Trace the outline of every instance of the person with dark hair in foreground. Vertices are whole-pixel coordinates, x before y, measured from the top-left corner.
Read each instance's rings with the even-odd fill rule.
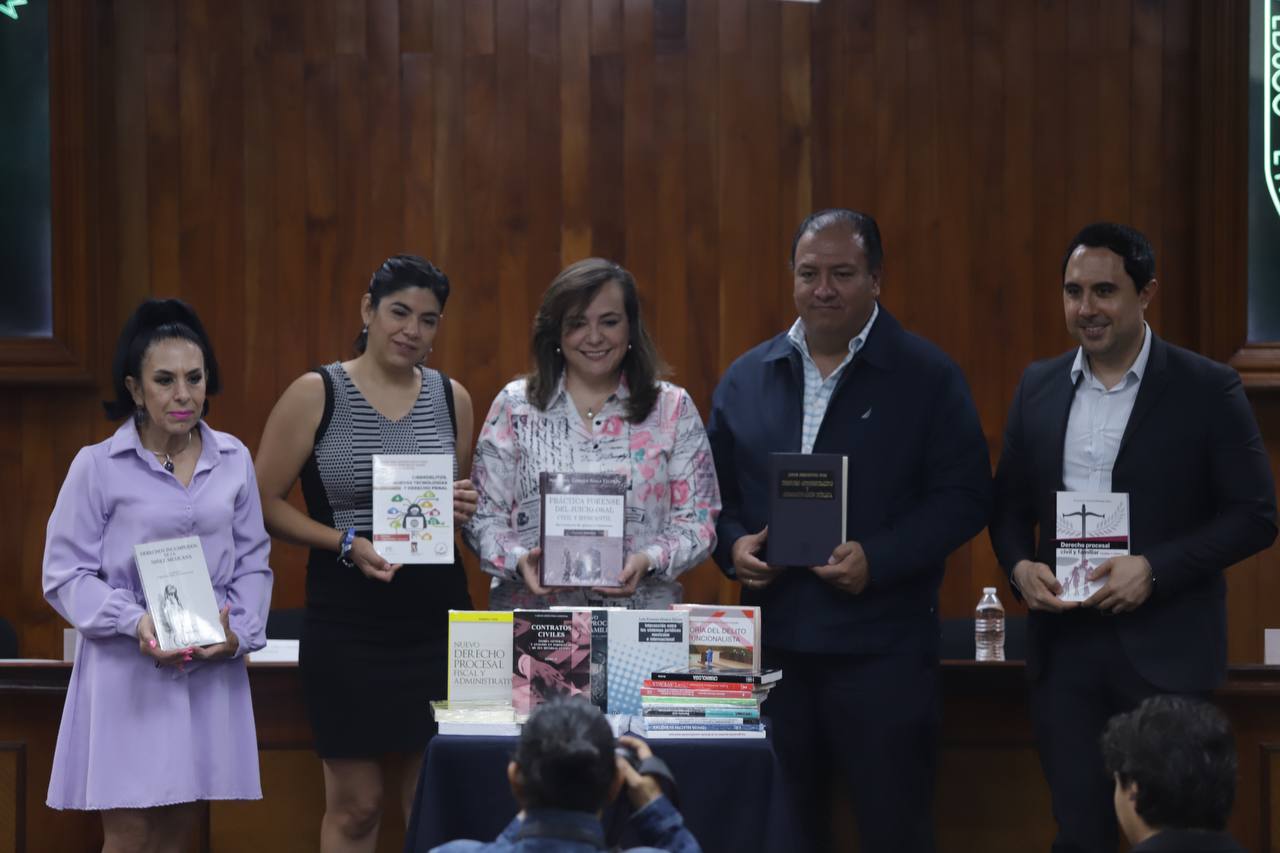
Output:
[[[1168,853],[1243,853],[1243,849],[1224,831],[1235,796],[1237,761],[1234,740],[1225,716],[1216,708],[1204,701],[1162,694],[1145,700],[1133,711],[1112,717],[1102,735],[1101,748],[1106,768],[1114,780],[1114,807],[1122,831],[1133,846],[1130,853],[1161,851]]]
[[[451,842],[434,849],[432,853],[526,853],[591,851],[606,849],[604,830],[599,819],[603,810],[624,788],[634,811],[629,824],[645,847],[630,848],[631,853],[659,850],[674,853],[700,853],[700,845],[684,825],[682,817],[652,776],[643,774],[615,752],[615,740],[607,720],[596,707],[581,699],[555,699],[537,709],[524,725],[517,750],[507,769],[512,791],[522,810],[493,843],[464,840]],[[617,742],[632,749],[642,762],[652,755],[646,743],[638,738],[623,735]]]
[[[194,310],[176,299],[151,299],[138,306],[120,333],[112,369],[114,398],[103,404],[110,420],[124,420],[111,437],[81,449],[72,462],[48,523],[43,569],[43,594],[56,611],[80,632],[57,742],[47,798],[50,808],[100,811],[106,852],[185,850],[202,813],[201,800],[261,799],[256,736],[244,653],[262,648],[272,585],[269,551],[253,464],[247,449],[235,436],[212,429],[203,419],[221,384],[211,344]],[[195,647],[182,629],[178,649],[164,651],[152,616],[147,612],[134,555],[135,545],[199,536],[226,640],[217,644]]]

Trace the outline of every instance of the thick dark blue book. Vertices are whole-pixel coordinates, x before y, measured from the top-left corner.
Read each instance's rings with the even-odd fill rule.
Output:
[[[770,457],[769,504],[769,522],[765,561],[772,566],[803,567],[825,565],[836,547],[846,540],[848,460],[845,455],[829,454],[771,453]]]

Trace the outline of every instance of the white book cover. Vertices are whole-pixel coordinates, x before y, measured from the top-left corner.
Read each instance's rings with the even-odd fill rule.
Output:
[[[1056,576],[1063,588],[1061,598],[1065,601],[1084,601],[1105,584],[1105,578],[1089,581],[1087,575],[1108,559],[1129,554],[1129,502],[1127,493],[1057,492],[1057,513],[1055,543]]]
[[[150,614],[154,622],[157,638],[162,650],[167,651],[223,643],[225,638],[214,593],[199,537],[192,536],[135,545],[135,560]]]
[[[512,702],[513,615],[511,611],[464,611],[450,610],[448,616],[448,642],[449,650],[447,700],[450,704],[473,702]]]
[[[402,455],[374,454],[372,458],[373,490],[373,545],[378,554],[393,564],[452,564],[454,560],[454,534],[452,500],[454,459],[450,454],[424,454]]]
[[[689,616],[685,610],[609,610],[601,611],[607,619],[607,655],[606,660],[607,714],[641,715],[641,687],[654,671],[674,666],[687,664],[689,651]],[[593,655],[597,639],[593,635]]]

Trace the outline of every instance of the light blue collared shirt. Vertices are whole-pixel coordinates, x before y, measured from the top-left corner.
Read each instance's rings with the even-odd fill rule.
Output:
[[[799,352],[802,358],[804,377],[803,416],[801,453],[812,453],[817,436],[832,394],[841,374],[864,344],[879,313],[877,302],[870,317],[859,333],[850,340],[847,355],[840,365],[824,379],[809,351],[803,320],[799,317],[787,333],[788,340]]]
[[[1112,473],[1126,425],[1131,414],[1149,358],[1152,337],[1148,326],[1144,325],[1144,342],[1139,354],[1122,379],[1112,389],[1107,389],[1094,375],[1082,348],[1078,351],[1070,372],[1075,391],[1065,436],[1063,459],[1063,481],[1066,491],[1083,492],[1110,492],[1112,488]]]

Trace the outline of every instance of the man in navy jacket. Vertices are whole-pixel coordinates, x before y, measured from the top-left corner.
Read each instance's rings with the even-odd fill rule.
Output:
[[[753,348],[730,365],[715,392],[708,430],[724,505],[717,527],[716,560],[725,573],[743,583],[743,602],[762,606],[765,664],[785,671],[765,705],[779,757],[817,849],[828,847],[830,777],[842,773],[852,791],[863,852],[933,850],[931,808],[939,711],[937,595],[947,555],[982,530],[988,516],[991,488],[988,450],[966,381],[958,366],[934,345],[908,332],[878,303],[883,254],[877,223],[865,214],[839,209],[812,214],[798,229],[791,252],[798,319],[791,329]],[[770,452],[832,453],[848,456],[847,538],[822,566],[768,566],[763,561],[767,535]]]
[[[1028,662],[1032,719],[1058,825],[1055,853],[1114,852],[1117,838],[1112,789],[1097,743],[1107,719],[1158,693],[1208,693],[1227,673],[1225,569],[1270,545],[1276,536],[1275,488],[1265,447],[1238,375],[1229,367],[1163,341],[1147,326],[1143,314],[1158,290],[1152,247],[1137,230],[1113,223],[1095,223],[1082,229],[1069,244],[1062,263],[1064,320],[1080,347],[1026,368],[1011,405],[995,480],[996,500],[989,531],[997,558],[1028,607]],[[1084,602],[1065,601],[1055,570],[1056,493],[1060,491],[1128,494],[1129,554],[1101,562],[1090,574],[1104,585]]]

